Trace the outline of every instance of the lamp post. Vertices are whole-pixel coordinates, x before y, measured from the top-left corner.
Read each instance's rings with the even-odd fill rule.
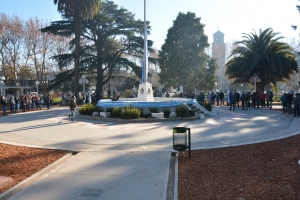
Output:
[[[79,83],[83,85],[83,93],[85,93],[85,84],[88,84],[89,82],[84,74],[83,76],[82,74],[81,80],[80,78]]]
[[[4,94],[3,92],[3,88],[5,85],[5,84],[3,80],[0,81],[1,91],[1,95],[4,95],[5,97],[5,88],[4,90]]]
[[[243,83],[241,83],[241,93],[242,91]]]
[[[254,92],[256,92],[256,82],[260,82],[261,80],[255,72],[254,75],[255,76],[250,77],[250,82],[253,83],[254,81]]]
[[[39,95],[39,90],[38,89],[40,82],[38,81],[36,81],[35,84],[37,88],[37,95]]]

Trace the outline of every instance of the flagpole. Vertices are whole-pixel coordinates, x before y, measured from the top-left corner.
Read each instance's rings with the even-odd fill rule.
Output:
[[[147,82],[148,76],[148,60],[147,49],[148,51],[147,42],[147,31],[146,14],[146,0],[144,0],[144,64],[143,66],[144,70],[143,68],[144,75],[143,73],[144,77],[144,81],[143,79],[142,82]]]

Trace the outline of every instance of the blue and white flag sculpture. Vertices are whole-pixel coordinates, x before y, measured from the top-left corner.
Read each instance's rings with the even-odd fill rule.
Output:
[[[230,104],[230,89],[228,88],[226,99],[227,99],[228,104]]]

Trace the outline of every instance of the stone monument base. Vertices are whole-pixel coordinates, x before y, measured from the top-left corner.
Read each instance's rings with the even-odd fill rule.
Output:
[[[139,84],[138,92],[137,101],[144,102],[150,102],[154,101],[152,86],[150,83],[146,82],[144,83]]]

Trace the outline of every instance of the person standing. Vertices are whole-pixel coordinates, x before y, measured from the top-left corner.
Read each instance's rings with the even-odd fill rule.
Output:
[[[269,101],[270,95],[269,91],[267,91],[266,96],[266,106],[269,107]]]
[[[48,111],[50,108],[50,94],[47,94],[49,95],[45,95],[47,96],[46,100],[46,104]]]
[[[15,97],[11,97],[11,102],[10,100],[11,108],[11,114],[15,114],[15,103],[16,105],[14,98]]]
[[[40,97],[38,96],[36,96],[35,101],[35,105],[37,110],[41,110],[40,103]]]
[[[107,95],[110,100],[111,95],[111,91],[112,90],[108,89]]]
[[[47,100],[48,96],[46,93],[43,95],[44,105],[45,106],[49,107],[47,105]]]
[[[7,104],[7,100],[3,95],[2,100],[3,112],[3,116],[6,116]]]
[[[18,96],[15,97],[16,109],[16,113],[19,113],[20,105],[20,100]]]
[[[86,102],[86,95],[84,93],[82,96],[82,104],[83,106]]]
[[[240,95],[236,90],[235,94],[236,102],[236,106],[239,108]]]
[[[247,111],[248,109],[249,106],[250,108],[250,101],[251,97],[250,93],[246,91],[244,98],[246,109]]]
[[[287,94],[287,114],[290,115],[292,114],[292,107],[291,106],[293,102],[293,92],[289,92],[291,93]]]
[[[223,105],[224,107],[224,94],[222,90],[219,95],[220,97],[220,105]]]
[[[256,99],[257,109],[259,109],[259,105],[261,101],[260,97],[260,93],[258,90],[256,93]]]
[[[265,104],[266,94],[262,91],[260,96],[261,102],[261,107],[265,107],[266,105]]]
[[[252,104],[253,108],[257,107],[256,106],[256,92],[253,92],[251,96]]]
[[[281,97],[280,99],[282,103],[282,113],[285,114],[287,113],[287,95],[285,92]]]
[[[233,107],[233,112],[235,110],[236,98],[234,93],[230,92],[229,99],[230,103],[229,101],[230,105],[230,109],[229,109],[230,111]]]
[[[269,96],[269,109],[272,109],[273,93],[274,92],[270,91]]]
[[[69,115],[69,120],[71,118],[72,121],[74,121],[75,111],[76,106],[77,108],[76,99],[74,95],[73,95],[70,100],[69,105],[71,113],[71,115]]]
[[[61,106],[64,106],[65,104],[66,97],[65,96],[64,91],[62,94],[62,101]]]
[[[245,98],[244,100],[245,96],[245,94],[243,91],[242,94],[240,98],[242,105],[242,110],[244,110],[245,102]]]
[[[294,104],[294,113],[293,117],[297,117],[295,116],[299,117],[300,115],[300,93],[296,93],[296,96],[293,102]]]
[[[217,90],[216,95],[216,100],[217,106],[219,106],[220,98],[220,94]]]

